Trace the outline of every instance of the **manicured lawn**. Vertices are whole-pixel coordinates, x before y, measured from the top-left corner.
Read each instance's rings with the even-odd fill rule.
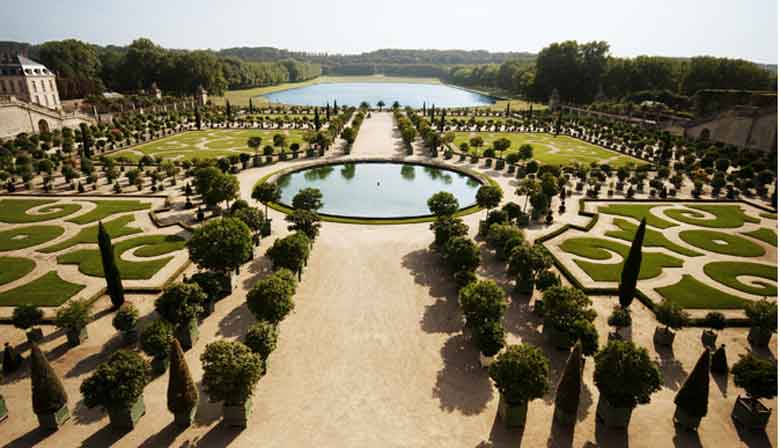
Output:
[[[745,238],[735,235],[716,231],[704,230],[686,230],[679,233],[680,238],[687,243],[698,248],[721,254],[738,256],[743,257],[756,257],[764,255],[765,251],[762,247]]]
[[[15,257],[0,257],[0,286],[11,282],[23,277],[32,271],[35,267],[35,262],[27,258]]]
[[[750,294],[773,297],[777,297],[777,268],[774,266],[754,263],[738,262],[713,262],[704,266],[704,271],[710,278],[734,289]],[[740,282],[738,276],[750,276],[763,278],[774,282],[754,280],[750,283]]]
[[[34,246],[56,239],[64,233],[65,229],[59,226],[51,225],[35,225],[15,228],[8,230],[0,231],[0,251],[9,251],[21,249]]]
[[[718,289],[709,286],[697,280],[689,274],[685,274],[679,282],[673,285],[654,289],[664,297],[670,300],[684,308],[691,309],[742,309],[748,301],[723,292]]]
[[[54,253],[69,248],[78,244],[97,244],[98,225],[94,225],[83,229],[75,236],[67,240],[57,244],[37,250],[43,253]],[[116,238],[142,232],[141,229],[127,226],[128,223],[135,221],[135,216],[131,215],[126,215],[115,219],[104,224],[105,229],[112,238]]]
[[[777,214],[773,213],[760,213],[760,216],[764,218],[773,219],[777,219]]]
[[[741,207],[737,205],[686,204],[687,209],[670,209],[665,211],[666,215],[678,221],[697,226],[712,228],[737,228],[743,226],[745,222],[754,223],[759,223],[760,219],[745,214]],[[707,214],[715,215],[714,219],[710,218]]]
[[[685,256],[694,257],[703,255],[700,253],[683,247],[669,240],[660,232],[651,228],[646,228],[646,230],[643,242],[643,247],[662,247]],[[638,225],[616,217],[612,222],[621,230],[605,232],[607,236],[622,239],[629,242],[633,241]]]
[[[744,232],[741,234],[750,236],[757,239],[765,242],[773,246],[777,247],[778,241],[777,233],[773,229],[765,228],[760,228],[750,232]]]
[[[26,284],[5,292],[0,293],[0,306],[15,306],[28,303],[44,307],[58,306],[76,294],[84,288],[84,285],[74,284],[61,279],[55,271],[51,271],[42,276]]]
[[[625,259],[629,251],[629,246],[601,238],[578,237],[566,240],[559,246],[562,250],[579,256],[596,260],[606,260],[610,258],[610,252],[615,252]],[[663,268],[672,267],[680,267],[684,264],[680,259],[664,254],[652,252],[643,252],[643,256],[639,279],[642,280],[656,277],[661,274]],[[604,282],[618,282],[622,271],[623,262],[609,264],[593,263],[578,259],[574,262],[595,281]]]
[[[494,141],[500,138],[507,138],[512,142],[509,150],[503,152],[502,157],[514,152],[523,144],[530,144],[533,148],[533,159],[543,164],[558,165],[566,165],[574,163],[588,164],[592,162],[601,163],[606,163],[614,167],[624,166],[632,163],[639,165],[646,162],[584,142],[568,136],[555,136],[542,133],[511,133],[481,132],[477,133],[461,132],[455,132],[455,139],[452,145],[453,149],[458,149],[461,143],[468,142],[473,136],[480,136],[484,141],[484,146],[478,151],[481,152],[491,147]]]
[[[0,202],[0,221],[8,223],[29,223],[46,221],[67,216],[81,209],[81,205],[77,203],[60,203],[54,204],[57,200],[43,199],[2,199]],[[38,210],[38,214],[28,214],[27,211],[35,207],[41,206],[47,204],[53,204]]]
[[[169,257],[146,261],[128,261],[121,258],[122,253],[141,247],[134,252],[137,256],[148,257],[166,254],[183,248],[185,244],[184,239],[171,235],[151,235],[134,238],[116,243],[114,247],[119,270],[123,279],[133,280],[150,279],[174,257]],[[104,275],[100,254],[98,250],[87,249],[70,252],[56,257],[59,264],[79,264],[79,271],[86,275],[100,277]]]
[[[598,212],[614,215],[630,217],[635,219],[640,222],[642,218],[646,218],[648,225],[658,228],[664,229],[678,225],[678,224],[668,221],[651,214],[650,210],[653,208],[658,206],[658,204],[617,204],[613,203],[606,206],[602,206],[598,208]]]
[[[114,214],[143,210],[150,208],[150,203],[133,200],[104,200],[100,201],[89,201],[98,205],[95,209],[87,213],[68,220],[67,221],[82,225],[101,220]]]

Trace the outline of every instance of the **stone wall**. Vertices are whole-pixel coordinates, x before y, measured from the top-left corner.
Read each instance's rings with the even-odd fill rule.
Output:
[[[67,114],[41,107],[32,106],[26,103],[21,102],[14,100],[6,102],[0,102],[0,138],[9,138],[23,132],[30,133],[38,133],[41,131],[40,127],[45,124],[49,130],[60,129],[64,127],[76,128],[82,123],[94,124],[94,121],[89,117],[82,114]]]
[[[684,135],[691,138],[698,139],[703,133],[708,132],[710,140],[743,147],[748,147],[770,151],[775,151],[777,147],[777,122],[778,116],[775,108],[750,111],[742,111],[734,110],[722,113],[708,120],[696,122],[691,125],[683,126],[669,123],[663,129],[675,135]]]

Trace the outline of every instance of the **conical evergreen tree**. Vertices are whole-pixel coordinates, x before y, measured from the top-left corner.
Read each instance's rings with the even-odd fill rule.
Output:
[[[677,406],[682,408],[691,416],[700,418],[706,416],[708,408],[710,360],[710,353],[709,349],[705,349],[696,364],[693,370],[677,394],[674,401]]]
[[[729,367],[725,350],[725,345],[722,344],[714,353],[712,357],[711,364],[711,371],[714,373],[723,374],[727,374],[729,371]]]
[[[99,222],[98,233],[98,241],[104,274],[107,286],[107,291],[115,308],[119,308],[124,302],[124,291],[120,273],[117,265],[113,247],[110,236],[106,231],[101,221]]]
[[[426,110],[426,102],[424,102],[423,105],[423,116],[425,116],[427,111]]]
[[[580,401],[580,394],[582,382],[582,364],[583,364],[581,343],[577,342],[572,349],[557,388],[555,401],[556,407],[556,413],[561,412],[568,415],[573,415],[577,413]]]
[[[326,120],[329,121],[330,121],[330,115],[331,113],[330,108],[330,104],[328,103],[326,103]]]
[[[339,108],[338,109],[338,104],[336,100],[334,100],[334,114],[338,114]]]
[[[510,116],[510,102],[508,101],[507,103],[505,116],[508,117]]]
[[[225,108],[226,114],[226,118],[227,122],[230,122],[231,120],[231,107],[230,102],[226,100],[226,110]]]
[[[49,414],[57,411],[67,404],[68,397],[61,381],[38,346],[33,342],[31,352],[31,378],[33,409],[36,414]]]
[[[10,374],[14,372],[21,366],[22,360],[21,355],[17,354],[13,347],[7,342],[5,344],[2,363],[2,370],[5,375]]]
[[[170,356],[170,370],[168,387],[167,392],[167,403],[169,411],[175,414],[189,414],[198,405],[199,395],[198,389],[193,381],[180,344],[176,338],[173,338],[171,345]]]
[[[445,122],[445,112],[442,110],[441,116],[439,124],[439,132],[442,133],[444,132]]]
[[[319,112],[319,108],[315,108],[314,122],[315,128],[318,132],[320,130],[321,126]]]
[[[619,288],[619,299],[620,303],[623,308],[628,308],[633,300],[642,261],[642,248],[645,232],[646,220],[644,217],[639,225],[633,241],[628,255],[623,266]]]
[[[249,110],[250,114],[254,113],[254,110],[252,98],[249,98]]]
[[[200,108],[199,106],[196,106],[195,113],[196,129],[201,130],[202,128],[202,118]]]

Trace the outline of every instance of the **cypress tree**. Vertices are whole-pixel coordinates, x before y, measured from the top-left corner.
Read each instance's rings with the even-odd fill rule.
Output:
[[[249,98],[249,110],[250,114],[254,113],[253,102],[252,103],[252,98]]]
[[[13,347],[8,343],[6,341],[4,349],[2,367],[3,374],[10,374],[16,371],[21,365],[23,361],[21,355],[17,354]]]
[[[119,308],[124,302],[124,292],[120,273],[116,264],[116,260],[112,243],[110,237],[100,221],[98,229],[98,241],[104,274],[107,286],[107,291],[115,308]]]
[[[423,116],[425,116],[427,111],[426,110],[426,102],[424,102],[423,105]]]
[[[226,119],[229,123],[231,120],[231,106],[229,102],[229,101],[226,100]]]
[[[445,113],[443,109],[442,111],[439,126],[439,132],[442,133],[444,132],[445,122]]]
[[[171,343],[170,358],[170,367],[169,380],[167,392],[167,404],[169,411],[175,414],[183,414],[189,416],[196,407],[199,399],[199,392],[193,381],[180,344],[176,338],[173,338]]]
[[[505,116],[508,117],[510,116],[510,102],[508,101],[507,103]]]
[[[337,114],[338,114],[338,109],[339,111],[337,102],[334,98],[334,113]]]
[[[200,108],[199,106],[196,106],[195,112],[195,116],[196,126],[198,130],[202,130],[202,120]]]
[[[67,394],[60,379],[49,363],[37,344],[33,343],[31,350],[31,378],[33,409],[36,414],[49,414],[57,411],[67,404],[68,398]]]
[[[315,128],[318,132],[320,130],[321,126],[319,112],[319,108],[315,108],[314,122]]]
[[[431,109],[430,107],[429,113],[430,117],[429,117],[431,122],[435,121],[434,120],[435,114],[435,104],[432,104]]]
[[[689,416],[701,418],[707,415],[709,391],[710,353],[709,349],[705,349],[696,364],[693,370],[677,394],[674,401],[677,406],[685,410]]]
[[[326,102],[326,121],[330,121],[330,104]]]
[[[642,247],[645,233],[646,219],[643,218],[638,228],[622,270],[621,279],[619,286],[619,302],[623,308],[628,308],[633,300],[642,261]]]
[[[711,360],[711,372],[719,374],[727,374],[729,370],[725,349],[725,345],[723,343],[714,353]]]
[[[567,416],[576,415],[579,406],[582,381],[582,366],[583,364],[581,343],[578,341],[574,346],[569,356],[558,386],[555,400],[556,410],[555,414],[558,419]]]

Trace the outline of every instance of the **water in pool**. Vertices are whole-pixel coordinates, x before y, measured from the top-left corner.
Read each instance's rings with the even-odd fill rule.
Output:
[[[357,162],[314,167],[291,173],[277,179],[281,190],[281,203],[290,205],[295,194],[303,188],[319,188],[323,195],[323,206],[319,213],[343,216],[381,218],[430,215],[426,202],[430,196],[440,191],[448,191],[458,199],[461,208],[473,205],[480,183],[472,177],[451,170],[419,165],[386,162],[378,163],[361,163]]]
[[[416,83],[370,83],[324,83],[270,93],[264,96],[272,102],[296,105],[323,106],[327,103],[332,104],[335,99],[339,105],[358,106],[364,100],[374,107],[381,99],[388,107],[397,101],[403,106],[409,106],[420,109],[424,104],[445,107],[473,107],[493,104],[494,100],[484,95],[445,85],[422,84]]]

